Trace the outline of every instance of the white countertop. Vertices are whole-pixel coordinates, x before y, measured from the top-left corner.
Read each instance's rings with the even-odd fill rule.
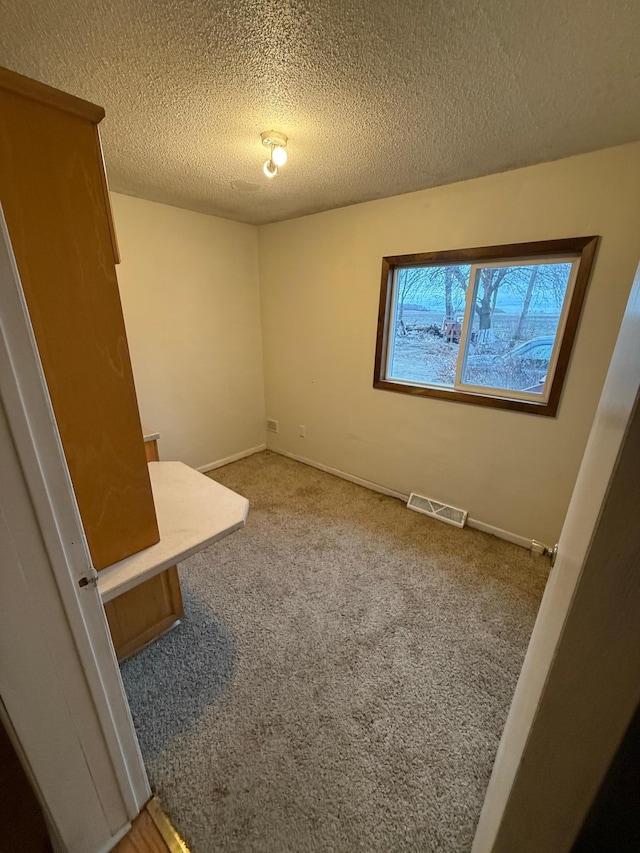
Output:
[[[149,470],[160,535],[159,542],[99,572],[98,586],[102,599],[106,602],[244,526],[249,508],[248,500],[181,462],[149,462]]]
[[[160,436],[159,432],[147,432],[143,426],[143,438],[144,442],[152,441],[155,440],[159,440]]]

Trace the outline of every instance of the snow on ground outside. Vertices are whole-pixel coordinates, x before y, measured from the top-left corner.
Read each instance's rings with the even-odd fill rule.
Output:
[[[441,330],[444,318],[441,312],[405,310],[403,319],[407,334],[396,333],[389,374],[390,378],[450,387],[454,385],[459,346],[425,330],[432,325]],[[539,364],[522,363],[508,364],[493,363],[493,357],[505,353],[515,331],[518,319],[518,314],[495,314],[494,319],[494,341],[483,346],[471,346],[469,354],[487,356],[487,362],[467,371],[469,380],[487,386],[523,389],[538,383],[544,373]],[[527,340],[555,333],[559,317],[552,315],[531,315],[527,320],[522,337]]]

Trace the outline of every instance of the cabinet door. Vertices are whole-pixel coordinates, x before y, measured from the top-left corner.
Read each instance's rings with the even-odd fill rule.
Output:
[[[159,538],[115,269],[111,223],[97,127],[101,109],[0,68],[0,195],[52,402],[94,566],[99,570],[157,542]]]
[[[105,604],[105,610],[115,650],[120,661],[139,651],[182,619],[184,615],[184,610],[177,567],[173,566]]]

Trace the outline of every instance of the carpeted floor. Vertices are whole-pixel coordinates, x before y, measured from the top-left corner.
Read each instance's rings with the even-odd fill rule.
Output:
[[[251,505],[246,528],[180,565],[186,609],[185,623],[121,667],[152,786],[194,853],[214,851],[368,853],[407,851],[461,853],[469,850],[498,743],[546,579],[548,564],[519,548],[476,531],[458,529],[410,511],[399,502],[266,451],[211,473],[216,480],[249,498]]]

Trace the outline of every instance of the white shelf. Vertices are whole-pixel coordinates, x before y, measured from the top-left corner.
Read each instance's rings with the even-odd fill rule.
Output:
[[[149,471],[160,534],[160,542],[98,572],[98,586],[103,602],[108,601],[217,541],[244,526],[249,508],[248,500],[195,470],[180,462],[149,462]]]

